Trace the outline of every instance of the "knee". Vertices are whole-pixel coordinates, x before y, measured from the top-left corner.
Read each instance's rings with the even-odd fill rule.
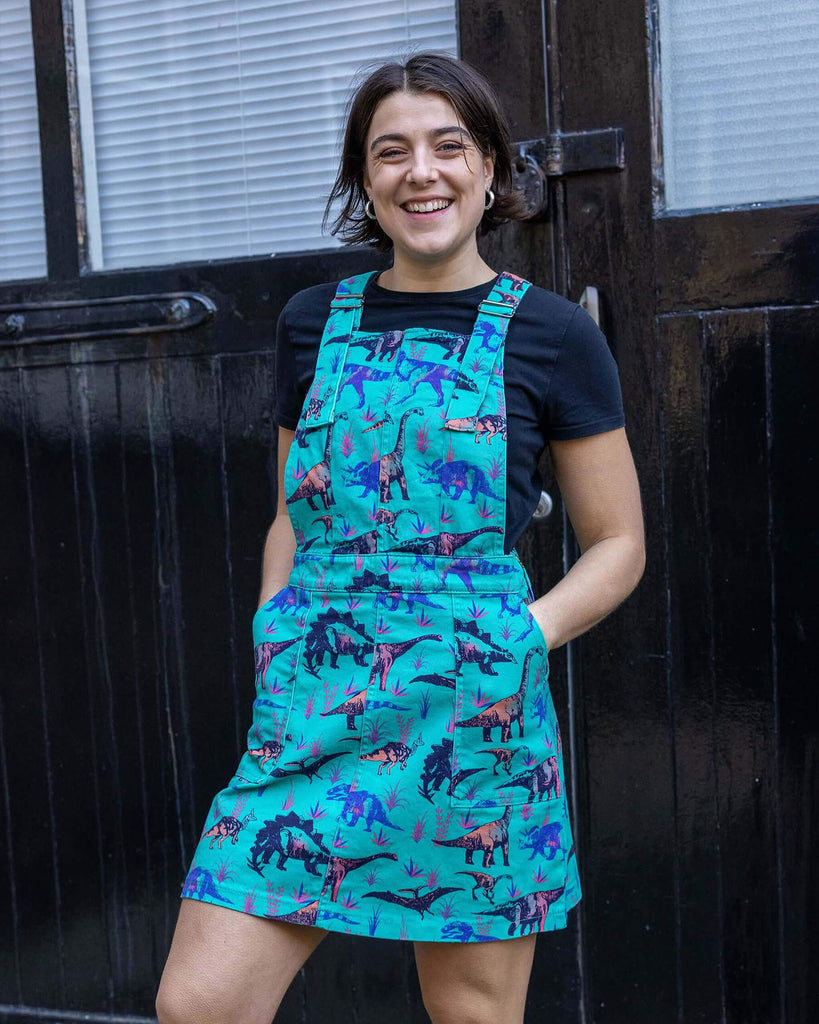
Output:
[[[424,1005],[432,1024],[497,1024],[502,1021],[506,1024],[522,1024],[522,1016],[515,1015],[507,1002],[493,998],[486,993],[470,989],[464,990],[455,989],[445,993],[441,992],[424,998]]]
[[[156,996],[156,1012],[159,1024],[207,1024],[212,1021],[217,1022],[219,1018],[213,1016],[214,1006],[204,1006],[200,997],[187,986],[164,976]]]

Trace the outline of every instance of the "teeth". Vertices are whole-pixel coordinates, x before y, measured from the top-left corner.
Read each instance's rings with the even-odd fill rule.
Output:
[[[436,200],[423,203],[417,203],[409,202],[404,205],[409,212],[420,213],[426,213],[446,208],[450,205],[451,201],[447,200]]]

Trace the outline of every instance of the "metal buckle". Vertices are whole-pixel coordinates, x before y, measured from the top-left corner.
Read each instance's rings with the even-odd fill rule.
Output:
[[[363,303],[364,295],[360,293],[348,293],[350,294],[336,295],[331,301],[331,309],[345,309],[351,307],[346,304],[347,300],[351,300],[353,306],[359,305]]]
[[[516,306],[510,306],[509,304],[495,300],[485,299],[478,305],[478,312],[485,312],[490,315],[508,318],[512,318],[515,312]],[[491,306],[500,307],[496,310],[490,310],[483,308],[487,306]]]

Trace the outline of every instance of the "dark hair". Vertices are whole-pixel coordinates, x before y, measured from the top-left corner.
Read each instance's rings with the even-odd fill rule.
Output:
[[[343,200],[343,206],[331,229],[347,243],[373,243],[382,251],[390,250],[392,242],[377,222],[366,217],[364,207],[367,199],[362,180],[366,164],[365,141],[375,110],[386,97],[397,91],[437,94],[449,101],[483,155],[494,157],[493,191],[496,197],[494,205],[484,213],[478,228],[480,235],[511,219],[522,219],[526,214],[522,191],[512,189],[512,166],[509,152],[510,131],[496,94],[484,77],[466,62],[441,54],[422,52],[413,55],[403,64],[392,62],[383,65],[370,74],[353,95],[348,114],[339,169],[325,209],[324,224],[336,199]]]

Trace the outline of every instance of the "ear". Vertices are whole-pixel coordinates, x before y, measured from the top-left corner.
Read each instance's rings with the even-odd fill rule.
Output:
[[[488,188],[491,186],[494,175],[494,154],[491,154],[483,158],[483,164],[486,180],[486,187]]]

